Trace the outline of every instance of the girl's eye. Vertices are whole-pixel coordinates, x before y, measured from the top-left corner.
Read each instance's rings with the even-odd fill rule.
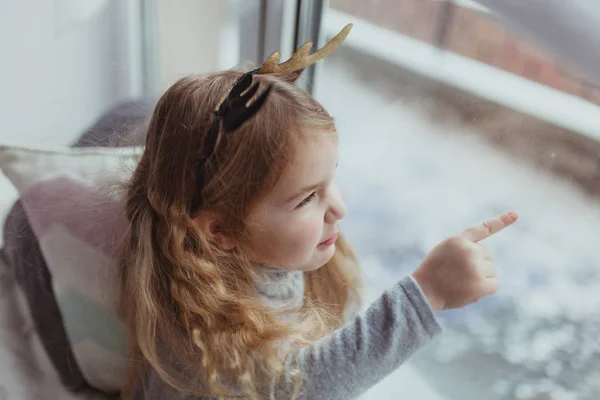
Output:
[[[298,208],[304,207],[305,206],[309,204],[313,200],[316,195],[316,192],[313,192],[300,203],[297,207]]]

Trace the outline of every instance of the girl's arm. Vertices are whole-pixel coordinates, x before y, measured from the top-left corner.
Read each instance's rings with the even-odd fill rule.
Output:
[[[357,398],[396,369],[442,330],[425,296],[412,276],[407,276],[377,299],[366,311],[332,334],[293,354],[288,358],[288,363],[293,363],[303,371],[304,378],[299,399],[306,400],[347,400]],[[272,398],[283,398],[291,389],[291,382],[281,382],[273,388]]]
[[[441,329],[426,298],[413,277],[407,276],[377,299],[367,310],[330,335],[291,355],[287,362],[295,362],[304,374],[299,400],[350,400],[358,397],[400,366],[417,350],[429,342]],[[149,374],[133,396],[134,400],[168,399],[179,400],[205,400],[210,398],[180,392],[164,382],[153,370],[148,370]],[[281,382],[277,385],[273,385],[271,399],[287,399],[293,390],[293,382]]]
[[[518,219],[517,214],[510,212],[471,226],[438,244],[412,274],[401,281],[372,304],[365,313],[331,335],[293,354],[288,362],[295,363],[304,371],[306,378],[301,399],[323,400],[350,399],[356,398],[396,369],[414,353],[441,331],[430,304],[437,310],[461,308],[497,291],[496,271],[490,250],[479,242],[512,224]],[[283,381],[277,388],[290,389]]]

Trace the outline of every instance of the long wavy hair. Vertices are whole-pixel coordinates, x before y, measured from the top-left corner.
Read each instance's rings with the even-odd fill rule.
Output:
[[[335,255],[324,267],[304,274],[305,284],[304,303],[294,324],[287,322],[258,300],[255,293],[255,267],[241,245],[230,251],[224,251],[201,231],[193,219],[198,211],[207,211],[218,215],[223,229],[242,243],[247,235],[246,218],[254,205],[275,185],[289,165],[298,141],[316,132],[329,132],[336,135],[332,117],[309,94],[293,85],[299,73],[283,76],[255,75],[255,81],[272,85],[272,91],[262,109],[233,134],[224,135],[216,152],[205,166],[203,188],[197,188],[198,161],[202,152],[202,138],[209,126],[212,112],[218,102],[240,76],[240,72],[228,71],[206,76],[189,76],[181,79],[166,91],[157,104],[148,126],[146,147],[127,189],[126,212],[130,227],[121,258],[120,314],[128,330],[130,354],[124,397],[130,399],[148,367],[154,369],[164,381],[178,389],[201,396],[263,398],[274,379],[294,379],[290,399],[301,391],[302,374],[292,367],[284,368],[285,358],[291,352],[329,333],[343,323],[344,310],[350,298],[358,299],[359,275],[355,256],[343,237],[339,237]],[[201,204],[201,210],[191,210],[192,204]]]

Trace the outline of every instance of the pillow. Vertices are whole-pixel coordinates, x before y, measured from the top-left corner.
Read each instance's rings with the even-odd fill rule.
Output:
[[[57,302],[52,289],[52,280],[37,239],[25,214],[20,199],[13,207],[4,224],[5,244],[1,254],[14,279],[19,285],[27,304],[33,325],[53,367],[64,386],[73,391],[85,388],[87,384],[73,355]]]
[[[38,242],[50,275],[52,293],[40,294],[40,301],[45,298],[56,302],[74,358],[85,380],[94,387],[107,391],[117,391],[121,388],[125,365],[126,341],[123,328],[116,314],[115,303],[118,287],[117,250],[126,228],[122,205],[123,183],[129,179],[142,149],[138,147],[112,149],[93,148],[45,150],[4,146],[0,146],[0,168],[18,190],[23,208]],[[44,304],[32,304],[29,297],[29,306],[33,309]],[[54,319],[45,323],[57,325],[61,322]]]

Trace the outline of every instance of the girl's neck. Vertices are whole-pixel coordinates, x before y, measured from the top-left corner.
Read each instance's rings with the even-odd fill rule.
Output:
[[[298,271],[290,271],[282,269],[261,267],[257,269],[257,281],[256,285],[258,296],[267,304],[278,310],[291,309],[301,306],[304,294],[304,277],[302,272]]]

